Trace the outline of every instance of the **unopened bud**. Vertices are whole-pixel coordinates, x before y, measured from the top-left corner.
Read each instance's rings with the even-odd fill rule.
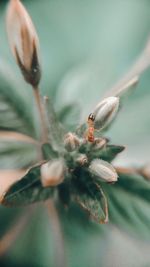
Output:
[[[88,163],[88,159],[86,155],[84,154],[79,154],[79,155],[76,160],[77,163],[80,163],[78,164],[82,166]]]
[[[105,161],[98,159],[96,159],[92,161],[89,167],[89,169],[91,173],[92,174],[98,177],[99,177],[100,180],[104,182],[112,183],[117,181],[118,177],[118,175],[116,171],[112,165]]]
[[[98,150],[102,149],[107,143],[109,141],[105,138],[99,137],[101,138],[95,138],[94,149]]]
[[[36,87],[39,83],[41,76],[41,72],[39,62],[39,43],[37,35],[34,26],[30,17],[22,3],[18,0],[10,0],[10,2],[8,8],[6,20],[8,37],[11,49],[14,56],[20,68],[25,80],[33,86]]]
[[[95,118],[94,123],[94,127],[95,129],[100,130],[107,126],[113,120],[117,113],[119,106],[119,98],[117,97],[108,97],[98,104],[92,114],[93,114]]]
[[[72,133],[68,133],[65,137],[64,142],[65,146],[68,151],[72,151],[78,148],[80,143],[80,141],[78,137],[74,134]]]
[[[55,186],[63,182],[64,178],[65,167],[64,162],[62,159],[54,159],[56,160],[52,160],[46,163],[41,166],[41,180],[43,187]]]

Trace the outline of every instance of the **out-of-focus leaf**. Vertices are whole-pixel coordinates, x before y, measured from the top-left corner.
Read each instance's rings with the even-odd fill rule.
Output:
[[[11,142],[5,141],[1,142],[0,140],[0,169],[10,169],[19,168],[28,167],[34,164],[38,161],[38,151],[35,145],[29,143],[17,142]]]
[[[80,111],[79,105],[74,103],[75,104],[71,104],[64,107],[59,111],[58,116],[59,119],[65,128],[66,130],[70,131],[74,131],[78,125],[80,121],[80,115],[81,109]]]
[[[8,206],[17,206],[29,204],[39,201],[45,200],[53,195],[53,188],[49,187],[50,188],[43,188],[40,179],[40,165],[29,170],[26,175],[19,180],[19,181],[12,185],[6,193],[2,201],[2,204]]]
[[[7,170],[13,169],[20,168],[18,169],[26,168],[34,164],[39,160],[41,156],[40,147],[38,143],[33,139],[23,134],[13,132],[1,131],[0,134],[0,169],[9,169]]]
[[[119,177],[118,182],[113,185],[104,185],[105,190],[107,193],[110,218],[110,222],[123,230],[125,230],[135,236],[135,235],[141,238],[145,238],[149,240],[150,236],[149,232],[150,216],[150,207],[149,209],[150,203],[150,183],[141,176],[136,174],[123,174],[119,173]]]
[[[22,88],[18,88],[18,85],[14,78],[12,77],[13,75],[9,68],[7,66],[3,67],[0,64],[0,130],[11,130],[19,132],[24,133],[30,136],[35,136],[35,130],[34,125],[33,118],[27,107],[27,104],[24,98],[26,97]]]
[[[92,219],[99,223],[102,222],[106,222],[108,221],[107,210],[107,204],[105,196],[101,187],[101,186],[96,183],[88,174],[83,172],[82,175],[83,175],[81,179],[75,179],[74,184],[74,196],[75,200],[84,210],[88,211],[89,214]]]
[[[59,198],[62,203],[65,207],[69,205],[70,203],[71,196],[70,193],[70,185],[67,181],[59,185],[58,190],[58,192]]]

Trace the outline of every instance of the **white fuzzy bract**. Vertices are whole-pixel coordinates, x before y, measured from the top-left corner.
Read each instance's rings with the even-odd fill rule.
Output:
[[[92,174],[98,177],[99,177],[100,180],[104,182],[112,183],[117,181],[118,177],[118,175],[116,171],[113,166],[109,163],[103,160],[97,159],[96,159],[92,161],[89,167],[89,169],[91,173]]]

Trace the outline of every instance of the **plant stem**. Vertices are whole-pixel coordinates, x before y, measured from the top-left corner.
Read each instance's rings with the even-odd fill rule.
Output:
[[[46,202],[46,203],[48,211],[50,218],[51,224],[54,240],[55,247],[54,248],[55,258],[55,262],[54,266],[57,267],[65,267],[67,266],[66,262],[66,258],[64,246],[64,241],[61,228],[60,222],[59,218],[58,213],[53,200],[51,199]]]
[[[43,103],[41,98],[40,93],[38,88],[33,88],[34,97],[36,102],[37,107],[39,112],[41,133],[41,142],[44,143],[48,142],[48,132],[46,124],[45,112]]]
[[[138,173],[138,170],[137,170],[133,168],[122,167],[118,167],[116,166],[115,168],[117,172],[117,173],[126,174],[134,174]]]

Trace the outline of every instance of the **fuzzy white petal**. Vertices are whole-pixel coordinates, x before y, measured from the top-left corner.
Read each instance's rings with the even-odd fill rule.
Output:
[[[100,130],[108,125],[113,119],[116,115],[119,107],[119,98],[117,97],[109,97],[105,99],[97,105],[93,112],[94,116],[95,116],[95,120],[94,125],[95,129]]]

